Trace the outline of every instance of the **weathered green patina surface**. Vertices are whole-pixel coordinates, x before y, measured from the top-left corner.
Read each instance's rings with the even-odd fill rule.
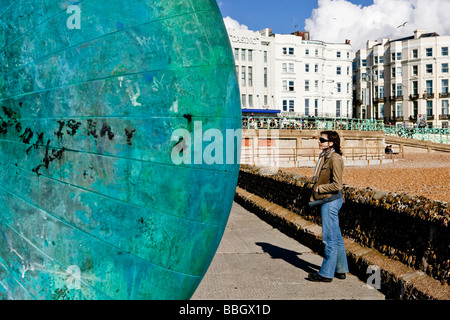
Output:
[[[237,130],[241,125],[239,94],[231,49],[218,7],[214,0],[140,0],[124,1],[0,0],[0,299],[187,299],[193,294],[214,255],[225,228],[237,184],[240,137],[226,141],[227,130]],[[66,10],[70,4],[79,8],[80,28],[69,27],[77,16]],[[173,132],[178,129],[191,135],[191,146],[186,135],[178,137]],[[174,162],[174,154],[176,159],[193,159],[179,164]],[[228,148],[222,152],[217,147],[220,143]],[[225,160],[231,154],[235,156],[234,161]]]

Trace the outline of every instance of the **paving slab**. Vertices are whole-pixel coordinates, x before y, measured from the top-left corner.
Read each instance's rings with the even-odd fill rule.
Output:
[[[321,283],[311,282],[306,279],[309,272],[318,271],[322,262],[322,257],[297,241],[282,233],[234,202],[224,235],[214,258],[205,276],[193,296],[192,300],[335,300],[385,300],[384,294],[370,287],[354,275],[348,274],[345,280],[334,279],[331,283]]]

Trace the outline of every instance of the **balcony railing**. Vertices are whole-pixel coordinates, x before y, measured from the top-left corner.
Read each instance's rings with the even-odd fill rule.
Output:
[[[442,114],[440,115],[439,116],[439,120],[450,120],[450,114]]]
[[[434,97],[434,93],[424,93],[423,96],[424,99],[433,99]]]
[[[400,95],[396,96],[391,96],[389,97],[389,101],[403,101],[403,95]]]
[[[387,98],[385,97],[376,97],[378,98],[374,98],[374,103],[379,103],[384,102],[384,104],[387,100]]]
[[[446,98],[450,97],[450,93],[448,92],[443,92],[439,94],[439,98]]]
[[[409,96],[410,100],[415,100],[419,99],[419,94],[410,94]]]

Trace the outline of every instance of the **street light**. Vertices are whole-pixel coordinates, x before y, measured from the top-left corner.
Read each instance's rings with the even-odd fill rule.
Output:
[[[373,101],[375,97],[373,96],[374,94],[374,81],[378,80],[377,79],[377,75],[374,72],[372,68],[373,68],[373,66],[369,66],[369,71],[366,76],[364,80],[369,83],[369,101],[368,105],[369,109],[366,113],[366,119],[368,115],[371,118],[373,118],[374,105]]]

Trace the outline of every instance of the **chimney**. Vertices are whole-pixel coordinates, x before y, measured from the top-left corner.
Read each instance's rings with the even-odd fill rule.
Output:
[[[301,39],[303,40],[310,40],[310,33],[307,31],[296,31],[290,34],[303,38]]]
[[[266,28],[262,30],[261,29],[260,34],[263,36],[268,37],[272,35],[272,29],[268,28]]]
[[[419,38],[424,34],[426,33],[426,30],[420,29],[416,29],[418,30],[414,30],[414,39],[418,39]]]

